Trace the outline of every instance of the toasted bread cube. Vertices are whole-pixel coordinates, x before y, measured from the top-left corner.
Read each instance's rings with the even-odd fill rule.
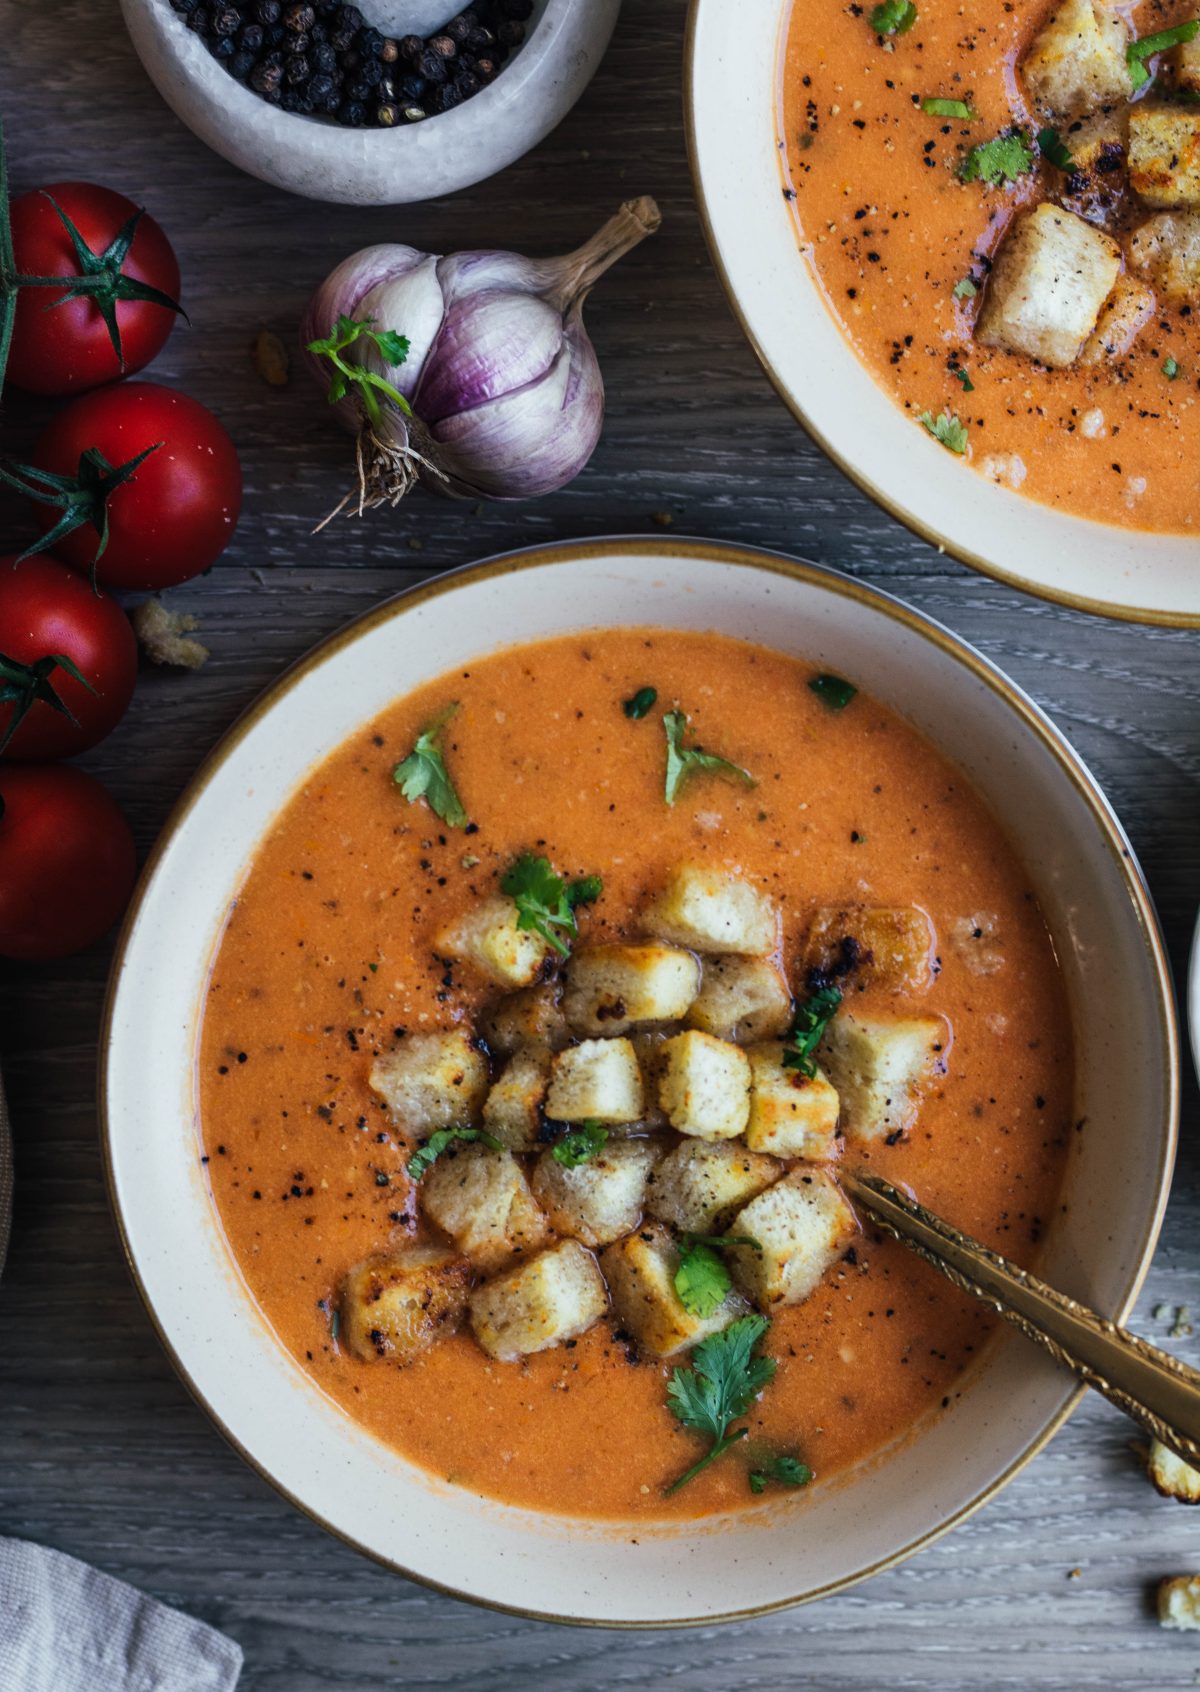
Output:
[[[1147,1474],[1159,1494],[1187,1504],[1200,1504],[1200,1471],[1186,1462],[1158,1440],[1152,1440],[1147,1462]]]
[[[735,1212],[782,1175],[784,1166],[772,1158],[752,1151],[740,1142],[685,1139],[658,1164],[650,1178],[647,1191],[647,1208],[652,1215],[686,1233],[713,1234],[725,1231]]]
[[[564,1240],[476,1289],[470,1300],[470,1320],[477,1341],[488,1354],[502,1361],[512,1361],[580,1336],[606,1312],[609,1303],[604,1282],[593,1255],[575,1240]]]
[[[535,1165],[530,1182],[556,1233],[570,1236],[593,1248],[607,1244],[636,1228],[642,1217],[648,1178],[662,1148],[646,1138],[613,1140],[589,1160],[574,1167],[564,1167],[547,1148]]]
[[[1200,113],[1195,108],[1152,105],[1143,102],[1132,107],[1129,116],[1129,179],[1131,187],[1146,204],[1161,208],[1200,206]]]
[[[542,1048],[530,1047],[515,1054],[489,1092],[482,1113],[484,1128],[511,1151],[529,1151],[538,1145],[549,1078],[550,1054]]]
[[[944,1067],[945,1025],[941,1018],[878,1019],[841,1012],[831,1020],[817,1054],[841,1101],[841,1131],[849,1138],[867,1142],[899,1137],[910,1129],[915,1121],[920,1095],[929,1080]]]
[[[517,1251],[531,1251],[543,1243],[548,1233],[546,1220],[534,1199],[521,1166],[508,1151],[495,1152],[481,1143],[458,1143],[445,1150],[421,1181],[420,1196],[423,1212],[452,1239],[481,1271],[487,1273],[506,1263]]]
[[[373,1257],[354,1267],[343,1280],[339,1302],[340,1340],[353,1355],[367,1362],[382,1358],[404,1365],[432,1347],[440,1338],[457,1330],[465,1310],[473,1276],[469,1260],[441,1247],[406,1246],[398,1251]]]
[[[1160,1624],[1166,1628],[1180,1630],[1200,1630],[1200,1574],[1163,1579],[1159,1584],[1157,1592],[1157,1613]]]
[[[977,341],[1029,356],[1054,369],[1071,365],[1096,323],[1099,312],[1120,270],[1120,249],[1110,237],[1075,215],[1045,201],[1032,212],[1019,218],[1006,236],[998,252],[975,328]]]
[[[749,1114],[750,1064],[743,1049],[700,1032],[690,1030],[670,1038],[665,1045],[665,1065],[659,1088],[659,1101],[672,1127],[681,1133],[705,1140],[733,1139],[743,1134]]]
[[[1200,304],[1200,211],[1158,212],[1134,231],[1130,245],[1130,260],[1134,268],[1154,285],[1161,300],[1171,305]]]
[[[808,932],[802,962],[806,972],[833,980],[847,974],[855,984],[898,993],[926,991],[934,978],[935,935],[928,915],[919,906],[873,907],[859,905],[843,907],[820,907],[814,914]]]
[[[677,1021],[687,1013],[700,987],[700,966],[691,952],[659,944],[613,945],[584,948],[573,956],[567,968],[567,984],[563,1003],[567,1021],[575,1032],[588,1036],[621,1035],[640,1024]]]
[[[1091,223],[1106,227],[1113,223],[1125,200],[1126,177],[1125,173],[1128,121],[1125,107],[1096,113],[1070,127],[1063,139],[1071,154],[1071,167],[1064,180],[1061,201],[1066,208]]]
[[[476,1121],[488,1083],[487,1063],[467,1032],[460,1029],[447,1032],[408,1036],[390,1053],[377,1058],[370,1072],[370,1086],[383,1097],[395,1121],[412,1135],[423,1135],[451,1125],[467,1125]]]
[[[1173,71],[1175,84],[1179,89],[1191,93],[1200,93],[1200,36],[1196,36],[1190,41],[1179,43],[1174,49],[1171,55],[1171,66]]]
[[[664,1030],[633,1032],[630,1037],[638,1062],[643,1084],[644,1104],[642,1124],[649,1127],[666,1127],[667,1116],[658,1103],[659,1088],[666,1065],[666,1041],[670,1037]]]
[[[1127,274],[1121,274],[1102,310],[1095,329],[1084,345],[1079,357],[1079,365],[1089,367],[1116,362],[1128,353],[1140,331],[1153,318],[1156,308],[1156,298],[1153,290],[1145,283]]]
[[[499,1000],[490,1008],[483,1021],[483,1033],[488,1045],[501,1055],[511,1055],[524,1046],[541,1046],[549,1050],[559,1050],[568,1043],[569,1033],[561,1002],[561,989],[556,983],[547,982],[520,990]]]
[[[600,1259],[616,1315],[642,1352],[660,1358],[671,1358],[727,1326],[747,1311],[743,1299],[733,1290],[707,1319],[692,1315],[684,1307],[675,1289],[674,1278],[679,1262],[679,1249],[667,1230],[652,1223],[605,1249]]]
[[[1087,0],[1062,0],[1032,42],[1023,61],[1023,74],[1034,104],[1047,113],[1061,117],[1087,114],[1102,106],[1128,100],[1133,88],[1126,57],[1129,33],[1120,14]]]
[[[753,1073],[749,1118],[744,1136],[749,1149],[783,1158],[825,1162],[836,1154],[840,1105],[836,1091],[820,1071],[810,1079],[798,1069],[784,1067],[784,1046],[778,1042],[749,1048],[748,1055]]]
[[[741,1044],[774,1038],[784,1033],[791,1023],[792,997],[786,981],[775,965],[767,959],[729,955],[708,957],[704,962],[700,991],[688,1014],[688,1022],[705,1033]]]
[[[640,1121],[645,1106],[641,1072],[632,1043],[624,1038],[584,1041],[561,1052],[552,1059],[550,1083],[544,1113],[554,1121],[580,1122],[589,1119],[604,1124],[620,1124]]]
[[[434,949],[438,954],[461,959],[472,964],[490,980],[503,987],[515,989],[528,986],[538,978],[552,949],[547,941],[536,931],[518,928],[518,912],[514,901],[505,895],[497,894],[481,903],[435,937]]]
[[[739,1286],[764,1313],[782,1305],[796,1305],[811,1295],[829,1267],[844,1255],[859,1232],[856,1217],[834,1181],[824,1170],[797,1170],[756,1197],[735,1216],[729,1234],[755,1239],[760,1250],[745,1246],[731,1247],[725,1254]]]
[[[682,864],[672,872],[661,892],[650,901],[645,914],[646,927],[654,934],[703,954],[735,953],[761,957],[773,953],[778,945],[778,912],[769,897],[738,876],[700,864]]]

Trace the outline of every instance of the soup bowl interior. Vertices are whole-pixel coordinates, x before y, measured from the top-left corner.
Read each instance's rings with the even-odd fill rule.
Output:
[[[626,541],[515,555],[439,580],[387,604],[330,641],[286,675],[233,729],[198,773],[158,845],[118,947],[102,1048],[104,1131],[114,1206],[148,1310],[186,1382],[247,1459],[305,1511],[366,1552],[431,1584],[505,1608],[564,1620],[659,1625],[748,1614],[822,1594],[905,1555],[984,1501],[1053,1431],[1073,1403],[1073,1383],[1025,1341],[1006,1331],[987,1351],[969,1391],[892,1453],[789,1501],[684,1529],[542,1516],[473,1496],[413,1467],[345,1418],[283,1350],[250,1300],[222,1238],[200,1163],[195,1078],[199,1009],[214,948],[255,844],[312,765],[407,689],[512,642],[613,625],[720,631],[806,658],[853,679],[903,714],[971,775],[1023,859],[1049,919],[1066,977],[1078,1049],[1078,1133],[1072,1135],[1063,1208],[1048,1231],[1043,1272],[1065,1291],[1115,1317],[1129,1308],[1154,1245],[1173,1158],[1176,1052],[1167,978],[1153,913],[1119,828],[1083,767],[1040,713],[988,664],[939,627],[881,595],[814,567],[701,543]]]
[[[686,110],[696,191],[713,256],[739,319],[782,396],[824,449],[874,499],[930,540],[966,562],[1037,594],[1114,616],[1172,623],[1200,623],[1200,584],[1194,536],[1138,533],[1068,515],[991,483],[933,440],[882,389],[859,360],[831,314],[821,285],[801,251],[801,237],[792,208],[782,191],[780,100],[786,33],[793,0],[767,0],[755,6],[729,6],[725,0],[693,0],[688,48]]]

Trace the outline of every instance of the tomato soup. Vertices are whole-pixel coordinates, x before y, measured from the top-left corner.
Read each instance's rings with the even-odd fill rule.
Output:
[[[492,895],[517,855],[535,850],[570,876],[601,876],[604,890],[578,913],[579,946],[638,937],[641,902],[682,861],[738,874],[781,912],[779,960],[791,975],[815,907],[853,902],[923,910],[937,938],[930,983],[913,997],[845,984],[854,1012],[943,1017],[949,1050],[908,1134],[845,1149],[844,1158],[910,1187],[927,1205],[1024,1265],[1053,1221],[1072,1122],[1072,1040],[1055,952],[1026,873],[973,787],[906,723],[870,697],[868,676],[850,701],[814,690],[811,666],[716,635],[618,629],[503,650],[402,698],[312,771],[253,855],[212,963],[198,1053],[199,1118],[215,1210],[249,1293],[289,1354],[349,1416],[416,1464],[474,1493],[578,1517],[688,1517],[757,1503],[748,1477],[773,1454],[789,1453],[825,1480],[951,1406],[990,1329],[980,1309],[902,1247],[867,1228],[802,1303],[773,1310],[762,1349],[778,1368],[741,1421],[747,1437],[676,1494],[665,1490],[706,1448],[669,1408],[667,1381],[689,1358],[654,1359],[608,1314],[573,1341],[506,1363],[484,1354],[466,1323],[405,1366],[350,1356],[336,1318],[342,1278],[364,1257],[431,1236],[409,1168],[414,1146],[369,1084],[374,1057],[426,1031],[475,1026],[497,989],[437,953],[437,935]],[[452,828],[393,781],[393,769],[452,701],[440,745],[472,825]],[[686,712],[688,737],[749,771],[755,786],[699,770],[665,803],[666,710]],[[630,713],[635,696],[653,687],[658,701],[642,718]]]

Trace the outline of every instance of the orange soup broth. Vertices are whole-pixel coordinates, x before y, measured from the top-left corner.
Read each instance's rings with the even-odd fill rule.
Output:
[[[406,1368],[354,1360],[339,1348],[329,1319],[341,1275],[362,1258],[417,1232],[417,1205],[404,1169],[411,1150],[367,1084],[372,1057],[406,1032],[473,1021],[489,994],[464,970],[448,970],[430,951],[436,932],[491,891],[515,853],[534,847],[569,875],[602,873],[605,891],[580,924],[586,939],[636,935],[635,907],[675,862],[703,858],[746,875],[780,901],[789,964],[814,904],[851,900],[924,906],[940,934],[941,974],[915,1007],[945,1015],[954,1030],[948,1068],[907,1142],[853,1154],[1020,1262],[1029,1262],[1054,1211],[1072,1116],[1072,1057],[1067,1013],[1051,943],[1024,872],[973,788],[906,724],[862,692],[840,713],[823,706],[807,684],[812,672],[789,658],[713,635],[618,630],[501,651],[402,699],[315,769],[282,812],[253,858],[214,959],[201,1034],[198,1085],[205,1156],[218,1216],[250,1293],[283,1345],[345,1412],[416,1463],[471,1490],[540,1509],[594,1517],[687,1517],[751,1503],[746,1472],[765,1448],[799,1454],[824,1478],[878,1449],[954,1398],[989,1329],[978,1308],[900,1246],[869,1231],[809,1301],[775,1314],[766,1344],[779,1373],[745,1420],[751,1436],[672,1500],[662,1491],[704,1448],[665,1408],[666,1366],[638,1357],[609,1320],[576,1342],[510,1365],[489,1361],[465,1330]],[[422,726],[452,699],[462,704],[447,734],[447,757],[478,832],[467,837],[402,798],[390,775]],[[662,708],[677,699],[690,714],[695,735],[756,773],[753,791],[703,777],[665,806]],[[974,972],[948,938],[956,921],[990,915],[1003,962],[991,975]],[[648,683],[658,688],[659,708],[642,722],[626,718],[620,702]],[[864,993],[861,1006],[896,1010],[897,1001]]]

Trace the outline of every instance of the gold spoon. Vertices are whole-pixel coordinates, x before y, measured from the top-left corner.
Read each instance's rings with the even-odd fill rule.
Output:
[[[1200,1373],[1122,1327],[1065,1296],[994,1251],[957,1230],[878,1176],[844,1171],[839,1180],[849,1200],[883,1228],[941,1271],[952,1283],[980,1299],[1100,1393],[1147,1432],[1189,1464],[1200,1467]]]

